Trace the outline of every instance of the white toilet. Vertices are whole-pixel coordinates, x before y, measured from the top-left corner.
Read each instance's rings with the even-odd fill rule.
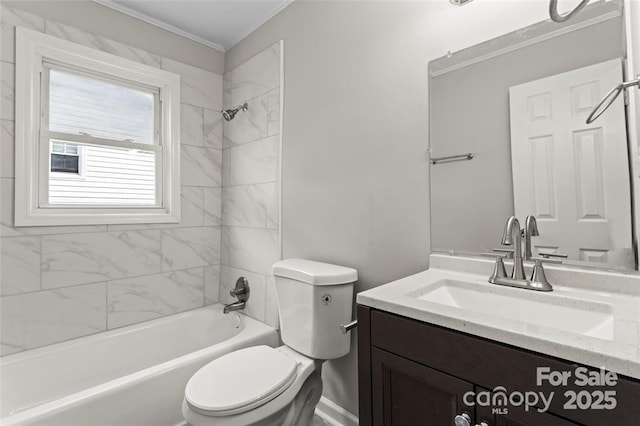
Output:
[[[277,348],[254,346],[227,354],[209,363],[194,374],[187,384],[182,409],[185,420],[192,425],[267,425],[306,426],[310,424],[315,408],[322,394],[321,366],[324,360],[345,356],[350,350],[350,335],[342,333],[340,326],[351,322],[353,287],[358,275],[355,269],[301,259],[287,259],[273,265],[279,309],[282,341],[286,345]]]

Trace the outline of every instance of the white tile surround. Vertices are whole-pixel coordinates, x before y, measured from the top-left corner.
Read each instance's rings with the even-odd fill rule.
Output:
[[[280,228],[280,156],[281,124],[280,117],[282,44],[279,42],[266,49],[228,73],[224,77],[224,104],[226,109],[248,102],[248,112],[240,111],[231,122],[223,122],[224,127],[222,144],[223,150],[221,267],[220,300],[227,303],[233,300],[228,293],[239,276],[244,276],[249,280],[251,291],[246,313],[275,327],[278,323],[277,308],[274,284],[271,270],[273,263],[281,258]]]
[[[222,155],[223,127],[220,113],[223,97],[223,79],[221,75],[197,68],[19,10],[2,6],[0,12],[0,75],[1,79],[0,130],[0,354],[8,354],[171,314],[218,301],[220,288],[220,241],[222,218]],[[14,174],[14,28],[16,24],[152,66],[163,68],[181,75],[182,221],[178,224],[157,224],[14,228],[13,224]],[[265,317],[263,308],[251,310],[258,317]],[[260,288],[256,289],[253,297],[260,298]]]

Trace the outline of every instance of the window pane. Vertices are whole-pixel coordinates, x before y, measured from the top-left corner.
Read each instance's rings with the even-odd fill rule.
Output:
[[[82,167],[82,175],[51,173],[49,177],[49,205],[91,205],[102,206],[127,205],[152,206],[156,204],[156,152],[137,149],[129,149],[90,145],[81,145],[80,157],[63,155],[62,157],[78,158]]]
[[[75,156],[56,154],[52,154],[51,159],[51,171],[56,172],[73,173],[78,174],[79,170],[79,157]]]
[[[54,142],[56,143],[52,143],[52,152],[57,153],[63,153],[65,152],[65,148],[64,143],[60,143]]]
[[[96,137],[119,140],[131,139],[136,142],[150,144],[154,143],[154,95],[148,92],[58,70],[50,69],[50,77],[49,126],[51,131],[77,134],[84,132]]]

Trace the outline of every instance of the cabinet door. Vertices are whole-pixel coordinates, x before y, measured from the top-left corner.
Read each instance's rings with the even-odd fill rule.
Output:
[[[527,411],[521,408],[508,407],[508,413],[500,414],[493,414],[490,406],[486,407],[476,406],[476,421],[480,426],[484,421],[487,426],[579,426],[580,424],[569,421],[548,413],[541,413],[534,409]]]
[[[466,392],[472,392],[474,388],[472,384],[406,359],[376,348],[372,348],[373,425],[400,426],[444,426],[453,425],[455,416],[466,411],[473,418],[474,407],[466,407],[463,402],[463,397]]]

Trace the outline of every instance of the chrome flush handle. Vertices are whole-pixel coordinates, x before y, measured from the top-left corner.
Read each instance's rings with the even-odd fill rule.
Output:
[[[353,329],[357,326],[358,322],[357,320],[354,320],[349,323],[345,324],[342,324],[339,326],[342,333],[343,334],[345,334]]]

